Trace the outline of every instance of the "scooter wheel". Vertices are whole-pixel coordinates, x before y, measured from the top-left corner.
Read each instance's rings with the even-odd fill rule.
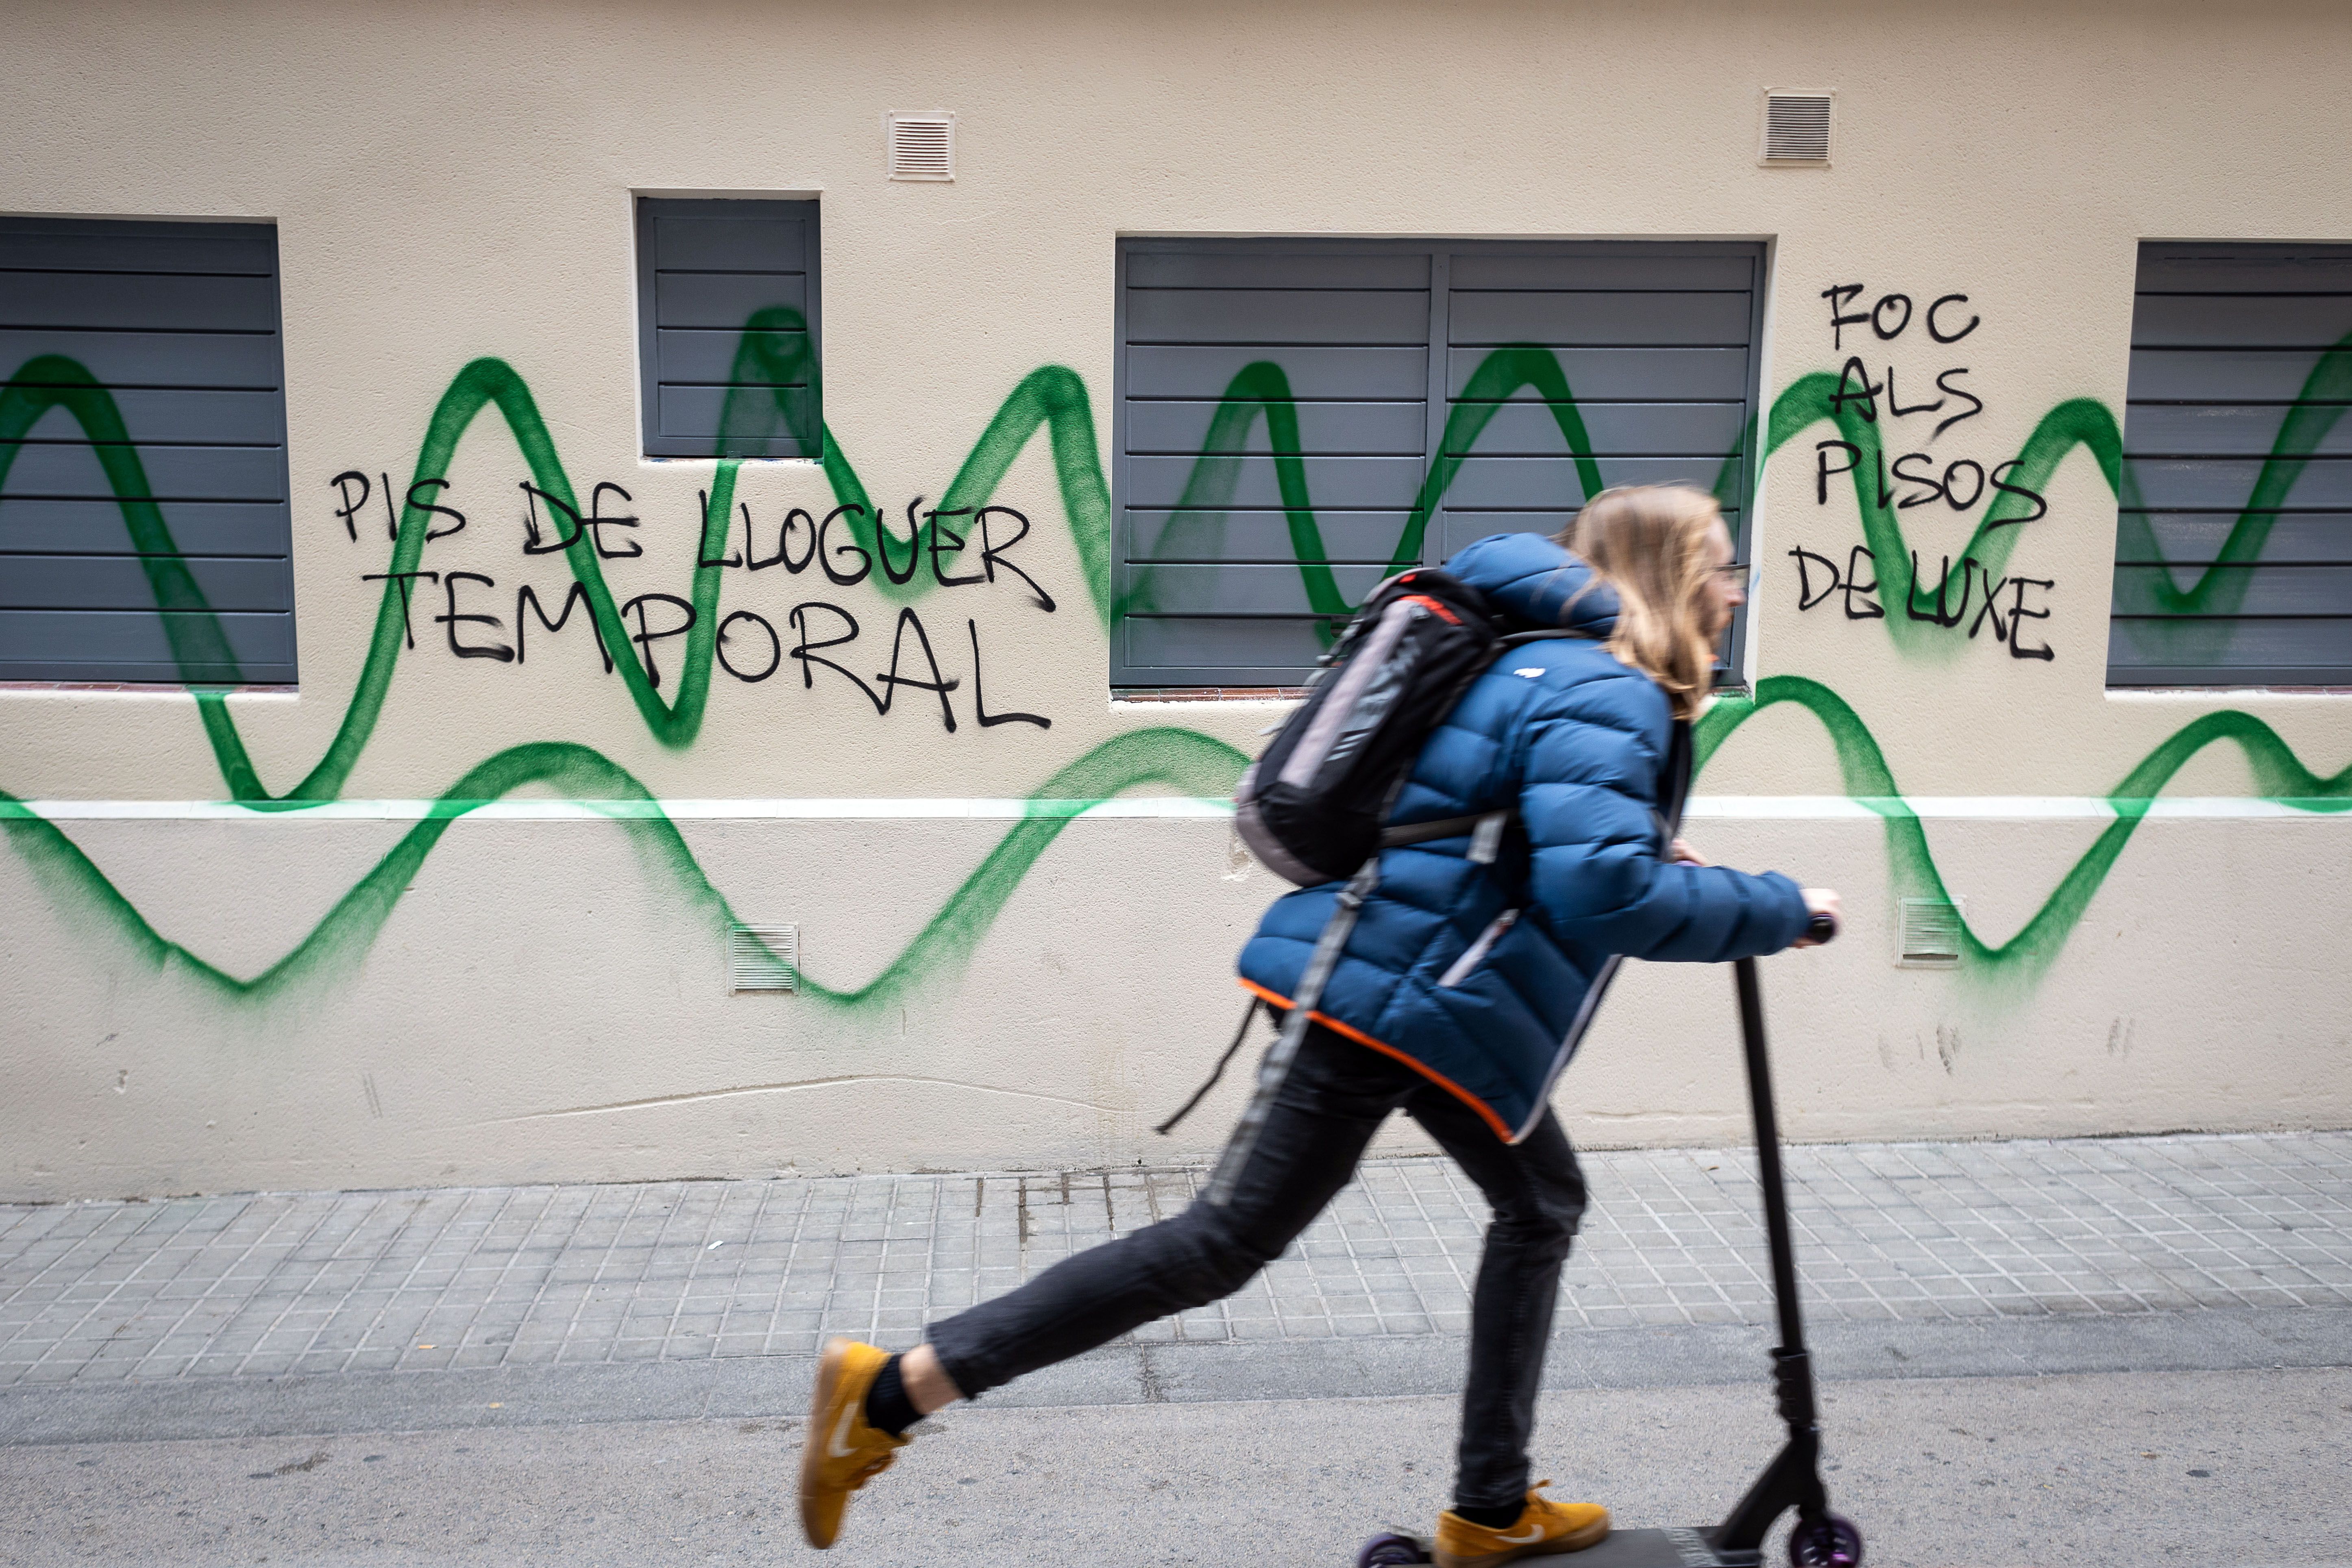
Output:
[[[1836,1514],[1826,1514],[1812,1521],[1801,1521],[1790,1540],[1790,1559],[1796,1568],[1857,1568],[1864,1557],[1864,1545],[1861,1534],[1853,1522]]]
[[[1389,1531],[1371,1538],[1361,1550],[1357,1560],[1357,1568],[1407,1568],[1411,1565],[1426,1564],[1433,1561],[1424,1542],[1415,1537]]]

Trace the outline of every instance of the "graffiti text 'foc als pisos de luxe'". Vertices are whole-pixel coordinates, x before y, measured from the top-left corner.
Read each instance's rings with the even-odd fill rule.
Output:
[[[1950,427],[1984,412],[1984,401],[1957,383],[1970,373],[1965,364],[1948,368],[1933,378],[1934,400],[1904,404],[1895,364],[1887,363],[1877,381],[1863,354],[1848,354],[1826,401],[1843,437],[1816,442],[1816,505],[1828,506],[1832,478],[1850,474],[1860,505],[1899,511],[1940,502],[1964,515],[1991,496],[1979,532],[2035,521],[2049,511],[2042,495],[2009,479],[2023,460],[2016,458],[1988,468],[1969,458],[1952,458],[1941,467],[1927,451],[1907,451],[1888,461],[1880,435],[1881,422],[1942,414],[1922,444],[1931,444]],[[2055,656],[2047,644],[2028,644],[2021,634],[2025,620],[2049,618],[2049,609],[2027,603],[2029,590],[2052,590],[2054,582],[2015,574],[1999,577],[1975,554],[1964,549],[1956,574],[1950,556],[1943,557],[1932,597],[1922,593],[1919,554],[1913,549],[1900,595],[1905,617],[1949,630],[1965,624],[1971,640],[1988,626],[2015,658],[2050,660]],[[1861,283],[1824,289],[1834,352],[1844,354],[1847,331],[1888,343],[1902,338],[1916,321],[1936,344],[1958,344],[1982,325],[1964,293],[1947,293],[1919,310],[1907,293],[1885,292],[1868,309],[1851,309],[1866,290]],[[1887,613],[1879,595],[1885,574],[1871,546],[1852,544],[1843,565],[1832,556],[1801,545],[1789,552],[1799,570],[1799,610],[1811,611],[1837,595],[1847,619],[1883,619]]]

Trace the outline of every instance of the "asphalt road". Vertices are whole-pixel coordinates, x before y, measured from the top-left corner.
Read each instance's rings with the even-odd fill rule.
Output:
[[[154,1436],[132,1420],[119,1436],[18,1426],[0,1455],[0,1558],[14,1563],[208,1564],[686,1564],[817,1561],[800,1540],[792,1491],[798,1421],[735,1412],[690,1419],[639,1419],[608,1401],[584,1420],[509,1419],[501,1399],[410,1420],[291,1420],[269,1435]],[[2308,1367],[1840,1380],[1824,1388],[1833,1503],[1863,1524],[1876,1565],[2352,1563],[2352,1369]],[[858,1500],[832,1563],[842,1568],[979,1564],[1347,1564],[1362,1536],[1388,1523],[1426,1528],[1446,1499],[1454,1403],[1424,1395],[972,1406],[952,1412]],[[1768,1391],[1757,1381],[1571,1388],[1545,1394],[1537,1453],[1560,1495],[1605,1500],[1625,1525],[1706,1522],[1722,1510],[1777,1439]]]

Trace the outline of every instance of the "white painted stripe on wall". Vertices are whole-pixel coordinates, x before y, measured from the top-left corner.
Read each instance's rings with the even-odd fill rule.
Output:
[[[2118,814],[2108,798],[2089,796],[1863,797],[1817,795],[1793,796],[1693,796],[1685,811],[1685,819],[1738,819],[1792,820],[1909,815],[1924,819],[1998,820],[2112,819]],[[2310,817],[2315,816],[2343,816],[2352,802],[2326,801],[2333,811],[2317,811],[2261,797],[2158,797],[2147,802],[2147,816],[2174,818]]]
[[[1031,816],[1194,818],[1230,816],[1232,802],[1221,797],[1139,797],[1053,801],[1007,797],[736,798],[593,801],[520,797],[484,802],[463,814],[468,817],[516,820],[569,820],[663,816],[674,820],[971,819],[1014,820]],[[190,819],[249,821],[422,820],[442,802],[413,798],[332,801],[300,808],[256,808],[234,802],[30,800],[23,804],[35,814],[50,820]]]
[[[1015,820],[1029,816],[1079,816],[1118,818],[1213,818],[1231,816],[1231,801],[1215,797],[1136,796],[1093,800],[1039,801],[1014,797],[740,798],[593,801],[511,798],[483,803],[464,815],[502,820],[568,820],[665,816],[674,820],[891,820],[915,818]],[[1905,812],[1929,820],[2001,820],[2112,819],[2116,812],[2107,798],[2089,796],[1943,796],[1858,798],[1840,795],[1700,795],[1688,802],[1687,820],[1767,820],[1872,819]],[[51,820],[233,820],[257,823],[334,820],[415,821],[424,819],[438,803],[423,799],[338,800],[296,809],[258,809],[231,801],[34,800],[22,803],[30,812]],[[2152,818],[2352,818],[2352,810],[2314,810],[2258,797],[2156,797],[2146,814]]]

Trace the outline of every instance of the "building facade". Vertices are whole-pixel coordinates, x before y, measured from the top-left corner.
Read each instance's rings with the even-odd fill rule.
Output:
[[[2330,1126],[2352,1121],[2352,997],[2340,979],[2352,838],[2352,210],[2340,5],[2045,3],[1873,15],[1822,5],[17,5],[0,80],[0,1196],[1169,1162],[1212,1152],[1245,1086],[1237,1072],[1173,1140],[1149,1132],[1215,1058],[1242,1005],[1231,957],[1279,883],[1238,847],[1224,799],[1339,618],[1383,574],[1496,531],[1558,528],[1601,485],[1683,480],[1717,493],[1754,567],[1686,831],[1712,857],[1844,891],[1845,938],[1765,966],[1789,1127],[1813,1140]],[[1631,965],[1557,1098],[1575,1136],[1600,1144],[1737,1142],[1747,1125],[1727,973]]]

